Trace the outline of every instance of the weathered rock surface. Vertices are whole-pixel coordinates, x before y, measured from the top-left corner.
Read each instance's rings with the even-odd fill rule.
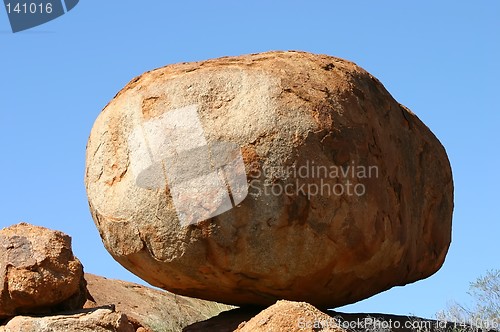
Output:
[[[102,309],[88,310],[80,313],[67,315],[60,315],[41,317],[18,316],[13,318],[4,326],[0,326],[0,332],[136,332],[133,326],[128,321],[126,315],[118,313],[111,309],[101,308]]]
[[[179,294],[232,304],[254,304],[269,305],[280,299],[303,301],[319,307],[335,307],[360,300],[397,285],[403,285],[430,276],[441,267],[450,244],[453,189],[451,170],[444,148],[428,128],[409,110],[395,101],[378,80],[351,62],[328,56],[296,52],[272,52],[173,65],[146,73],[130,82],[105,108],[96,120],[88,142],[85,181],[92,215],[107,249],[119,263],[151,284]],[[237,180],[241,177],[241,159],[249,187],[248,196]],[[220,151],[220,141],[240,147],[242,158],[238,159],[238,150]],[[226,205],[228,187],[237,207],[229,210]],[[220,173],[203,173],[203,168]]]
[[[23,223],[0,230],[0,319],[22,314],[49,313],[82,308],[86,298],[85,281],[83,277],[83,268],[79,260],[73,255],[71,247],[71,238],[61,232]]]
[[[141,326],[150,331],[180,331],[185,327],[196,322],[205,320],[220,313],[222,311],[232,309],[233,307],[217,303],[191,298],[184,297],[167,292],[157,290],[133,283],[117,280],[110,279],[90,274],[85,274],[88,290],[92,300],[87,302],[86,307],[97,307],[107,305],[114,305],[117,312],[125,313],[128,319],[134,326],[137,330]]]

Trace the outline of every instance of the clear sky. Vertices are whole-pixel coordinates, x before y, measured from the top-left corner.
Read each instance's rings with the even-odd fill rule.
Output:
[[[397,287],[359,303],[341,308],[346,311],[409,314],[431,317],[453,299],[465,302],[469,282],[491,268],[500,268],[499,158],[500,30],[500,1],[490,1],[181,1],[116,1],[81,1],[72,11],[46,24],[27,31],[12,34],[4,8],[0,8],[0,189],[0,228],[22,221],[64,231],[73,237],[73,249],[89,273],[138,282],[137,278],[115,262],[105,250],[89,213],[83,179],[86,142],[93,123],[101,110],[128,81],[146,71],[172,63],[273,50],[301,50],[332,55],[353,61],[378,77],[395,98],[416,113],[438,137],[447,150],[453,170],[455,186],[455,206],[453,224],[453,241],[443,268],[431,278],[403,287]]]

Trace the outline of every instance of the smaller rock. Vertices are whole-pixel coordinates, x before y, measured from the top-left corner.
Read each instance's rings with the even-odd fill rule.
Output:
[[[18,316],[12,319],[4,326],[0,326],[0,332],[109,332],[135,332],[135,328],[128,322],[126,314],[118,313],[111,309],[106,309],[103,308],[99,309],[87,310],[80,313],[69,315],[62,315],[42,317],[36,317]]]
[[[274,331],[303,332],[307,331],[314,332],[318,331],[331,332],[345,332],[345,330],[339,327],[332,317],[322,312],[310,304],[303,302],[296,302],[281,300],[261,312],[247,322],[242,322],[235,331],[244,332],[269,332]]]
[[[34,314],[53,313],[82,308],[86,298],[86,290],[82,264],[72,253],[70,237],[62,232],[50,230],[46,228],[30,225],[25,222],[0,230],[0,320],[22,314]]]
[[[294,302],[282,300],[262,311],[257,307],[243,307],[223,312],[218,315],[207,320],[198,322],[190,325],[182,330],[184,332],[203,332],[207,331],[228,332],[279,332],[283,331],[292,332],[314,332],[318,331],[331,332],[346,332],[336,324],[343,321],[339,317],[333,317],[319,310],[310,304],[302,302]]]

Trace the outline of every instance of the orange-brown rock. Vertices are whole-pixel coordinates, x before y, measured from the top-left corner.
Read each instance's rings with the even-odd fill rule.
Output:
[[[315,332],[319,331],[328,332],[346,332],[346,330],[340,328],[336,320],[308,303],[300,302],[284,301],[282,300],[267,308],[252,318],[247,322],[242,322],[234,332],[278,332],[282,331],[293,332]]]
[[[308,303],[281,300],[269,307],[264,309],[252,308],[239,308],[224,312],[207,320],[195,323],[184,328],[182,332],[202,332],[206,331],[229,332],[238,331],[243,332],[247,331],[254,332],[262,331],[263,332],[300,331],[304,332],[309,331],[322,331],[345,332],[339,325],[346,324],[341,317],[334,317],[326,313],[319,310]]]
[[[450,244],[453,201],[452,174],[445,150],[433,133],[410,111],[395,100],[377,79],[353,63],[337,58],[300,52],[271,52],[172,65],[148,72],[130,82],[104,109],[94,124],[87,147],[85,182],[92,215],[107,249],[118,262],[151,284],[179,294],[232,304],[252,304],[269,305],[280,299],[303,301],[319,307],[334,307],[358,301],[395,286],[407,284],[430,276],[441,267]]]
[[[34,226],[24,223],[20,223],[0,230],[0,318],[6,318],[21,314],[30,314],[51,313],[82,308],[86,298],[85,281],[83,277],[83,268],[79,260],[73,255],[71,247],[71,239],[68,235],[42,227]]]
[[[85,307],[99,307],[109,305],[113,305],[117,311],[126,315],[129,321],[138,329],[143,326],[143,332],[150,331],[180,331],[185,327],[195,322],[202,321],[218,314],[222,311],[232,309],[233,307],[217,303],[182,296],[132,283],[119,280],[110,279],[86,273],[85,278],[90,298]]]

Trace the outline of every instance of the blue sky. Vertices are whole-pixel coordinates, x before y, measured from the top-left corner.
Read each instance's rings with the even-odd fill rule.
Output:
[[[83,1],[69,13],[46,24],[24,32],[12,34],[5,10],[0,7],[0,181],[1,228],[22,221],[64,231],[73,237],[74,251],[83,263],[86,271],[110,277],[139,282],[137,278],[116,263],[105,250],[89,213],[83,180],[86,142],[93,123],[101,110],[128,81],[146,71],[172,63],[273,50],[301,50],[338,56],[355,62],[379,78],[395,98],[416,113],[431,129],[446,148],[452,165],[455,184],[455,206],[453,224],[453,241],[443,268],[431,278],[403,287],[397,287],[359,303],[341,308],[345,311],[409,314],[431,317],[453,299],[466,302],[468,283],[491,268],[500,268],[498,170],[500,166],[498,128],[500,117],[497,97],[500,92],[500,1],[421,1],[417,2],[389,1],[185,1],[174,4],[168,1]]]

